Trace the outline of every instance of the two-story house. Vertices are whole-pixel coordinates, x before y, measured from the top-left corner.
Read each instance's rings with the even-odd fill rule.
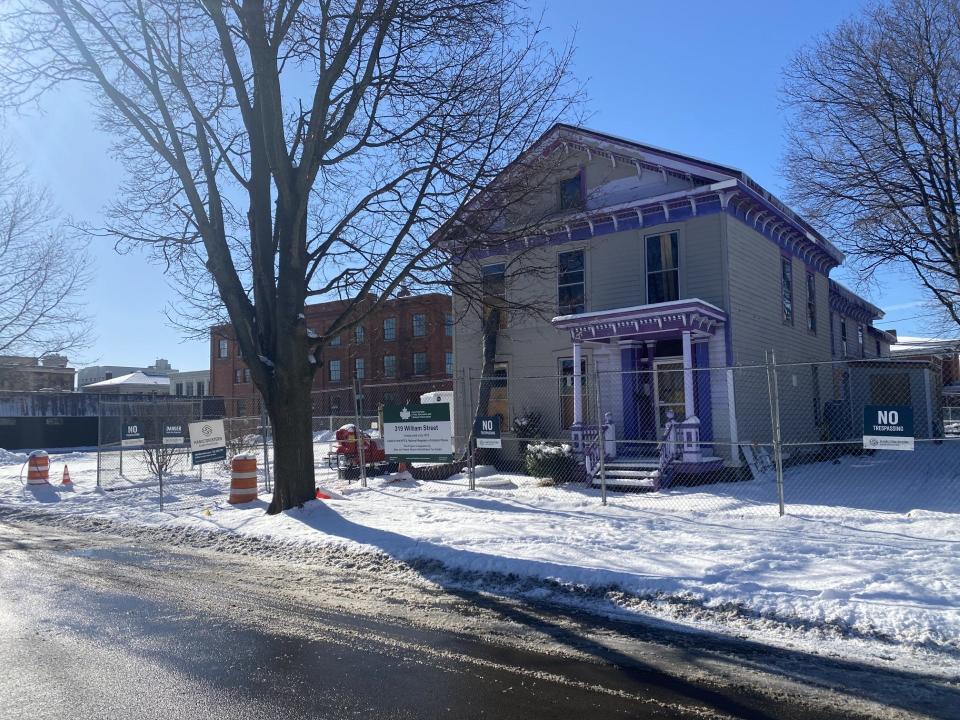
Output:
[[[778,364],[828,362],[846,350],[866,356],[886,355],[893,337],[872,327],[881,311],[828,277],[844,259],[841,252],[793,211],[738,169],[574,126],[558,124],[538,140],[528,154],[552,159],[552,183],[538,196],[536,212],[545,218],[535,236],[528,231],[470,255],[471,264],[485,276],[500,277],[507,297],[522,302],[522,296],[556,299],[552,322],[517,312],[506,321],[497,345],[497,373],[507,379],[497,384],[508,415],[534,410],[543,417],[548,435],[559,437],[608,412],[620,445],[634,441],[642,453],[661,437],[667,420],[698,419],[700,438],[710,449],[703,459],[709,465],[740,463],[737,443],[770,441],[771,430],[766,353],[773,349]],[[820,439],[823,404],[836,395],[831,369],[797,364],[781,371],[780,394],[785,436],[795,441]],[[456,328],[454,344],[458,368],[477,376],[480,370],[482,334],[479,319],[466,312]],[[584,389],[597,382],[598,409],[586,402]],[[537,265],[539,272],[523,272],[523,265]],[[531,379],[553,377],[552,385]]]

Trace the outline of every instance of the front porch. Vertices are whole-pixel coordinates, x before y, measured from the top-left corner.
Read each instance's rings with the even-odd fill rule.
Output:
[[[732,388],[715,380],[724,377],[711,372],[711,355],[717,368],[726,365],[726,312],[698,298],[557,317],[553,326],[570,332],[573,359],[572,438],[574,447],[592,474],[601,457],[597,439],[600,427],[584,425],[584,358],[586,351],[594,358],[598,408],[587,413],[604,419],[603,458],[611,468],[622,470],[624,485],[644,486],[656,468],[660,480],[678,469],[690,475],[715,471],[730,459],[730,442],[714,451],[714,438],[728,436],[733,413],[716,421],[717,411],[728,406]]]

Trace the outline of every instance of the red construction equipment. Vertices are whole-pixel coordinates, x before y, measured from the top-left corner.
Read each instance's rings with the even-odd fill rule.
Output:
[[[345,457],[348,466],[360,466],[360,455],[358,447],[356,425],[347,423],[338,429],[335,436],[338,444],[334,452],[337,455]],[[384,462],[386,457],[383,447],[375,440],[365,433],[360,432],[364,464]]]

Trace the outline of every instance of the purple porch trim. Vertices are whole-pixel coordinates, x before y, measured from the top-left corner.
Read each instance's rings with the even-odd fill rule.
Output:
[[[694,366],[696,370],[694,374],[695,384],[695,404],[697,416],[700,421],[700,437],[703,442],[713,441],[712,422],[711,377],[709,358],[709,345],[705,342],[694,344]]]
[[[621,349],[621,367],[623,427],[623,439],[638,439],[638,404],[637,399],[642,381],[637,372],[637,348],[633,346]]]
[[[615,338],[664,339],[677,337],[683,330],[691,331],[701,338],[714,334],[717,326],[726,320],[726,313],[715,306],[698,299],[684,300],[557,317],[551,321],[556,328],[569,331],[573,342],[590,341],[609,341]]]
[[[647,371],[640,376],[641,393],[643,383],[647,383],[649,387],[649,393],[646,397],[645,407],[641,407],[640,402],[637,403],[639,416],[638,430],[640,439],[647,440],[655,440],[657,422],[654,391],[654,380],[653,376],[656,347],[654,341],[646,344],[646,358],[642,369]]]

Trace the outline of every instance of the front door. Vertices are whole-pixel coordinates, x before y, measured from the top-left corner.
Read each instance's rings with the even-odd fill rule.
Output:
[[[654,385],[654,395],[656,406],[657,430],[657,438],[662,438],[663,428],[668,419],[667,412],[672,410],[675,421],[680,421],[684,419],[685,407],[683,363],[682,359],[655,360]]]

